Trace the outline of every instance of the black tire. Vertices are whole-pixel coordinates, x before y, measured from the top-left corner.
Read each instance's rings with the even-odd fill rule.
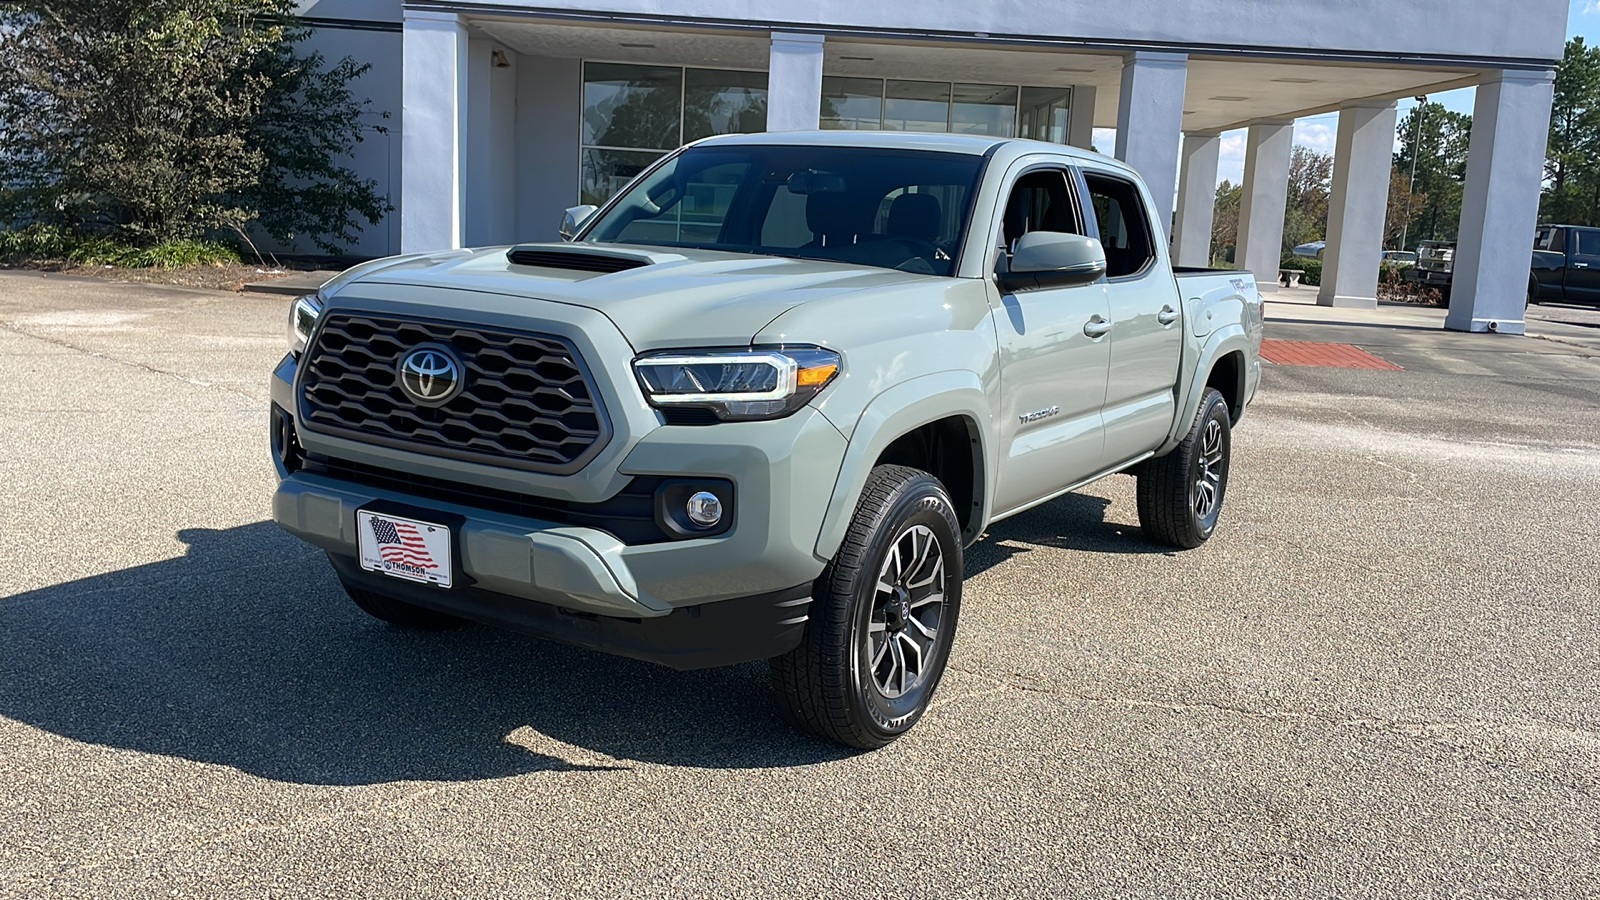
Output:
[[[924,471],[898,466],[881,466],[873,469],[840,549],[817,582],[805,635],[799,647],[770,662],[777,701],[786,718],[802,730],[852,747],[875,750],[910,730],[926,711],[948,661],[958,619],[963,575],[960,530],[952,503],[943,484]],[[895,590],[879,589],[887,578]]]
[[[1214,533],[1225,498],[1231,459],[1231,420],[1226,402],[1217,390],[1208,388],[1202,397],[1194,424],[1182,442],[1166,455],[1146,461],[1139,469],[1137,484],[1137,505],[1140,524],[1146,536],[1155,542],[1185,549],[1197,548]]]
[[[468,624],[467,620],[404,601],[352,584],[341,576],[340,580],[344,589],[357,606],[373,617],[399,627],[422,631],[439,631],[450,630]]]
[[[1534,304],[1539,303],[1538,292],[1538,284],[1536,280],[1530,279],[1529,286],[1525,303],[1525,309]]]

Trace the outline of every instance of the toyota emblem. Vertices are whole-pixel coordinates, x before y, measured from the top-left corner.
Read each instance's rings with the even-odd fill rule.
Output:
[[[398,370],[398,379],[401,388],[410,398],[421,404],[432,406],[441,405],[454,397],[462,387],[462,367],[452,351],[440,345],[419,345],[402,357]]]

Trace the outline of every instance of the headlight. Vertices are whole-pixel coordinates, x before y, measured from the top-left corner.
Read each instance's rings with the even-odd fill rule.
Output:
[[[292,302],[288,325],[288,339],[291,355],[297,356],[305,349],[312,331],[324,308],[324,304],[317,294],[309,294],[297,298]]]
[[[657,407],[695,406],[713,410],[719,419],[729,421],[781,418],[798,410],[819,393],[840,372],[841,355],[814,346],[787,346],[778,348],[741,351],[673,351],[646,355],[634,360],[635,371],[648,400]]]

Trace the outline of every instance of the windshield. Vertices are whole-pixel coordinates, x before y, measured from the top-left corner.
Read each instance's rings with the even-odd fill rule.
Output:
[[[757,145],[688,148],[630,187],[585,233],[583,242],[635,244],[719,250],[842,262],[941,276],[952,275],[984,158],[966,154],[862,148]]]

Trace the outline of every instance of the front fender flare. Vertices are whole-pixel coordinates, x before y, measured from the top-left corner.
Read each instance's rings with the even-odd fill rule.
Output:
[[[981,534],[991,512],[991,489],[995,476],[995,460],[991,445],[991,416],[988,396],[976,372],[949,371],[917,377],[885,390],[869,403],[854,426],[815,546],[818,559],[831,560],[840,546],[874,464],[894,440],[926,424],[952,417],[968,418],[974,438],[974,504],[964,538],[969,544]]]

